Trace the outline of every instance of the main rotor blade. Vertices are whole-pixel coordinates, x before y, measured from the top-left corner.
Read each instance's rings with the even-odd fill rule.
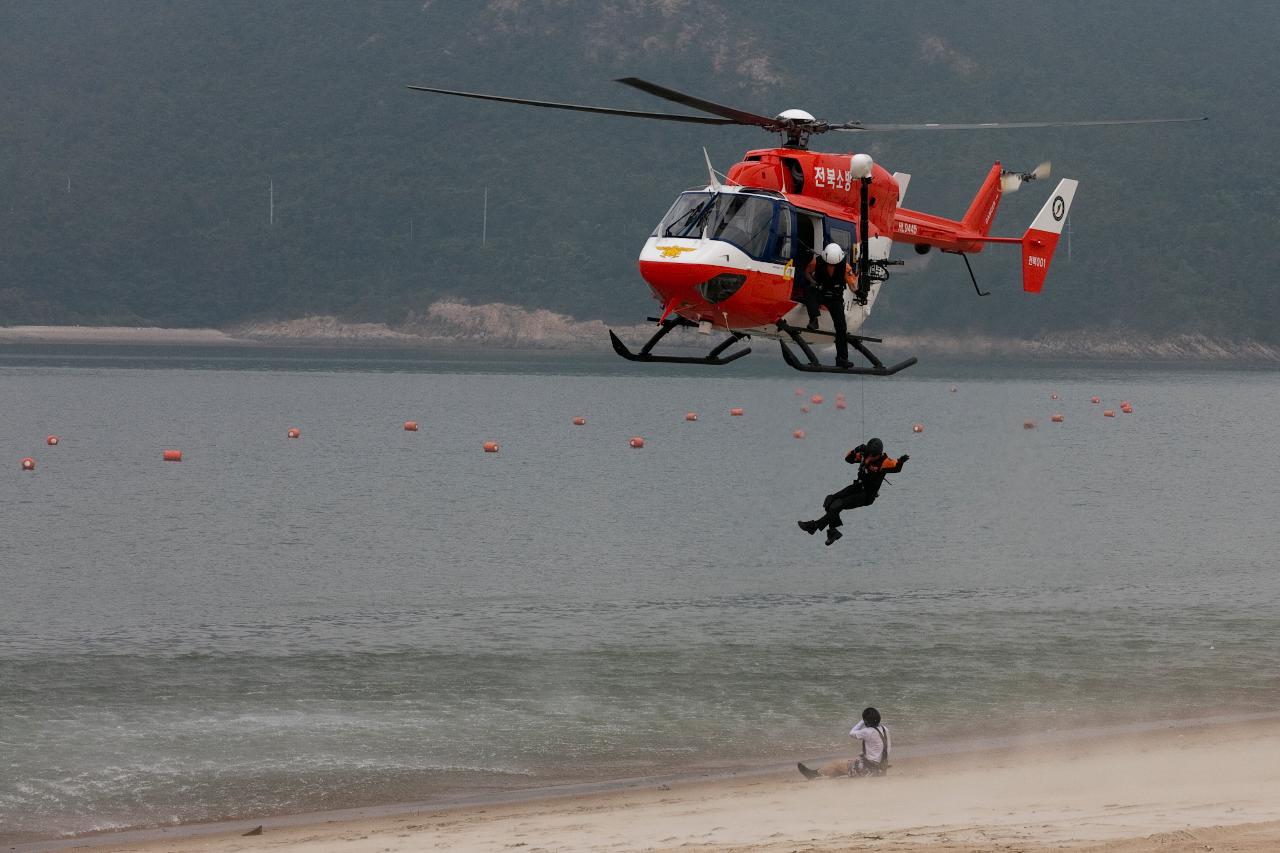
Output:
[[[731,123],[764,127],[772,130],[781,128],[784,124],[778,120],[743,111],[693,96],[634,77],[618,78],[616,81],[652,95],[731,120]]]
[[[608,108],[546,101],[533,100],[436,88],[418,85],[407,85],[408,89],[478,99],[574,111],[692,123],[716,125],[729,125],[740,123],[727,119]]]
[[[1186,118],[1134,119],[1075,121],[1005,122],[970,123],[875,123],[851,122],[828,126],[830,130],[853,132],[875,132],[913,130],[970,130],[1036,128],[1154,124],[1205,121],[1208,117]]]

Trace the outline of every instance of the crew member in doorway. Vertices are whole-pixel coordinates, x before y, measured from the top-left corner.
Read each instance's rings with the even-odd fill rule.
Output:
[[[825,247],[820,256],[815,256],[806,267],[807,286],[805,294],[805,302],[809,317],[807,330],[817,330],[821,306],[826,306],[833,323],[837,353],[836,366],[844,368],[851,367],[848,356],[847,325],[844,306],[844,291],[847,286],[857,290],[857,278],[846,259],[845,251],[836,243],[832,242]]]
[[[839,491],[826,497],[824,501],[825,514],[820,519],[796,522],[800,528],[811,535],[822,529],[828,530],[825,544],[829,546],[843,536],[838,528],[842,525],[840,514],[844,510],[871,505],[875,501],[887,474],[900,472],[910,457],[906,453],[896,460],[886,456],[883,443],[879,438],[873,438],[849,452],[845,458],[846,463],[858,465],[858,476],[854,483]]]
[[[862,718],[848,734],[861,742],[861,754],[855,758],[835,761],[815,770],[808,767],[803,763],[798,763],[798,768],[806,779],[875,776],[883,776],[888,771],[891,740],[888,728],[882,722],[881,715],[875,707],[868,707],[862,713]]]

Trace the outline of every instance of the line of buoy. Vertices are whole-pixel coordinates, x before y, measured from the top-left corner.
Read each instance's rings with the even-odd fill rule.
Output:
[[[630,447],[636,449],[643,448],[645,443],[643,437],[635,436],[628,441]]]
[[[1050,394],[1050,398],[1051,400],[1056,401],[1059,399],[1059,395],[1055,392]]]
[[[498,443],[493,441],[487,441],[483,443],[483,450],[487,453],[498,453],[500,448]]]
[[[824,402],[824,398],[819,394],[815,394],[810,397],[810,402],[815,405],[820,405]]]
[[[803,413],[807,413],[811,410],[810,409],[808,405],[802,405],[801,408],[801,412]]]
[[[300,428],[289,428],[287,431],[287,438],[292,439],[296,439],[300,438]]]
[[[922,433],[924,430],[924,425],[921,423],[916,423],[912,425],[912,433]]]
[[[182,461],[182,451],[175,449],[165,449],[162,453],[162,460],[168,462],[178,462]]]
[[[796,429],[793,433],[794,438],[799,439],[804,439],[806,435],[805,431],[802,429]]]
[[[24,457],[21,461],[21,469],[25,471],[35,471],[36,463],[34,459],[30,457]]]
[[[580,417],[574,417],[572,420],[573,425],[577,426],[581,426],[587,424],[586,418],[578,416]]]
[[[1029,420],[1024,420],[1023,427],[1025,429],[1035,429],[1036,425],[1035,421],[1028,419]]]
[[[418,422],[414,421],[406,421],[403,426],[405,431],[415,432],[419,430],[419,426]]]
[[[1100,404],[1100,398],[1097,396],[1092,396],[1090,400],[1091,403],[1097,405],[1095,404]]]
[[[686,412],[684,420],[690,422],[694,422],[698,420],[698,415],[694,412]]]
[[[1115,411],[1108,409],[1103,412],[1104,417],[1115,418]]]
[[[742,408],[736,407],[730,409],[730,416],[743,416],[744,412]]]
[[[55,446],[59,444],[59,437],[56,435],[49,435],[46,439],[47,445],[51,446]]]
[[[1062,413],[1056,413],[1051,415],[1051,421],[1055,423],[1060,423],[1064,422],[1064,417]]]

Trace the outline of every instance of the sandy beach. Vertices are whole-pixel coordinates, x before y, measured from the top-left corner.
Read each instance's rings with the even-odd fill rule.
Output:
[[[431,850],[472,851],[796,851],[884,850],[895,851],[1027,851],[1063,848],[1116,851],[1259,851],[1280,849],[1280,720],[1176,728],[1098,738],[1083,727],[1077,741],[1046,747],[1014,747],[930,758],[898,759],[889,778],[804,781],[797,772],[674,785],[652,784],[640,789],[461,808],[386,810],[369,818],[329,814],[267,821],[262,834],[245,837],[256,821],[200,836],[176,828],[130,844],[107,836],[89,842],[99,851],[197,851],[211,853],[268,850],[277,853],[407,853]]]

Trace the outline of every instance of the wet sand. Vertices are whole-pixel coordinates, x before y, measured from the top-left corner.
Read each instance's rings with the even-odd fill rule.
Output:
[[[692,783],[651,783],[629,789],[508,803],[439,808],[394,807],[360,818],[355,811],[270,820],[261,835],[244,836],[258,821],[222,825],[203,835],[186,828],[153,833],[145,840],[103,837],[64,846],[92,845],[96,851],[235,853],[260,849],[281,853],[409,853],[413,851],[768,851],[968,851],[1074,849],[1131,853],[1227,850],[1248,852],[1280,850],[1280,721],[1272,719],[1103,736],[1084,726],[1076,739],[1055,745],[1017,746],[924,758],[899,758],[889,778],[805,781],[798,773],[774,773]]]

